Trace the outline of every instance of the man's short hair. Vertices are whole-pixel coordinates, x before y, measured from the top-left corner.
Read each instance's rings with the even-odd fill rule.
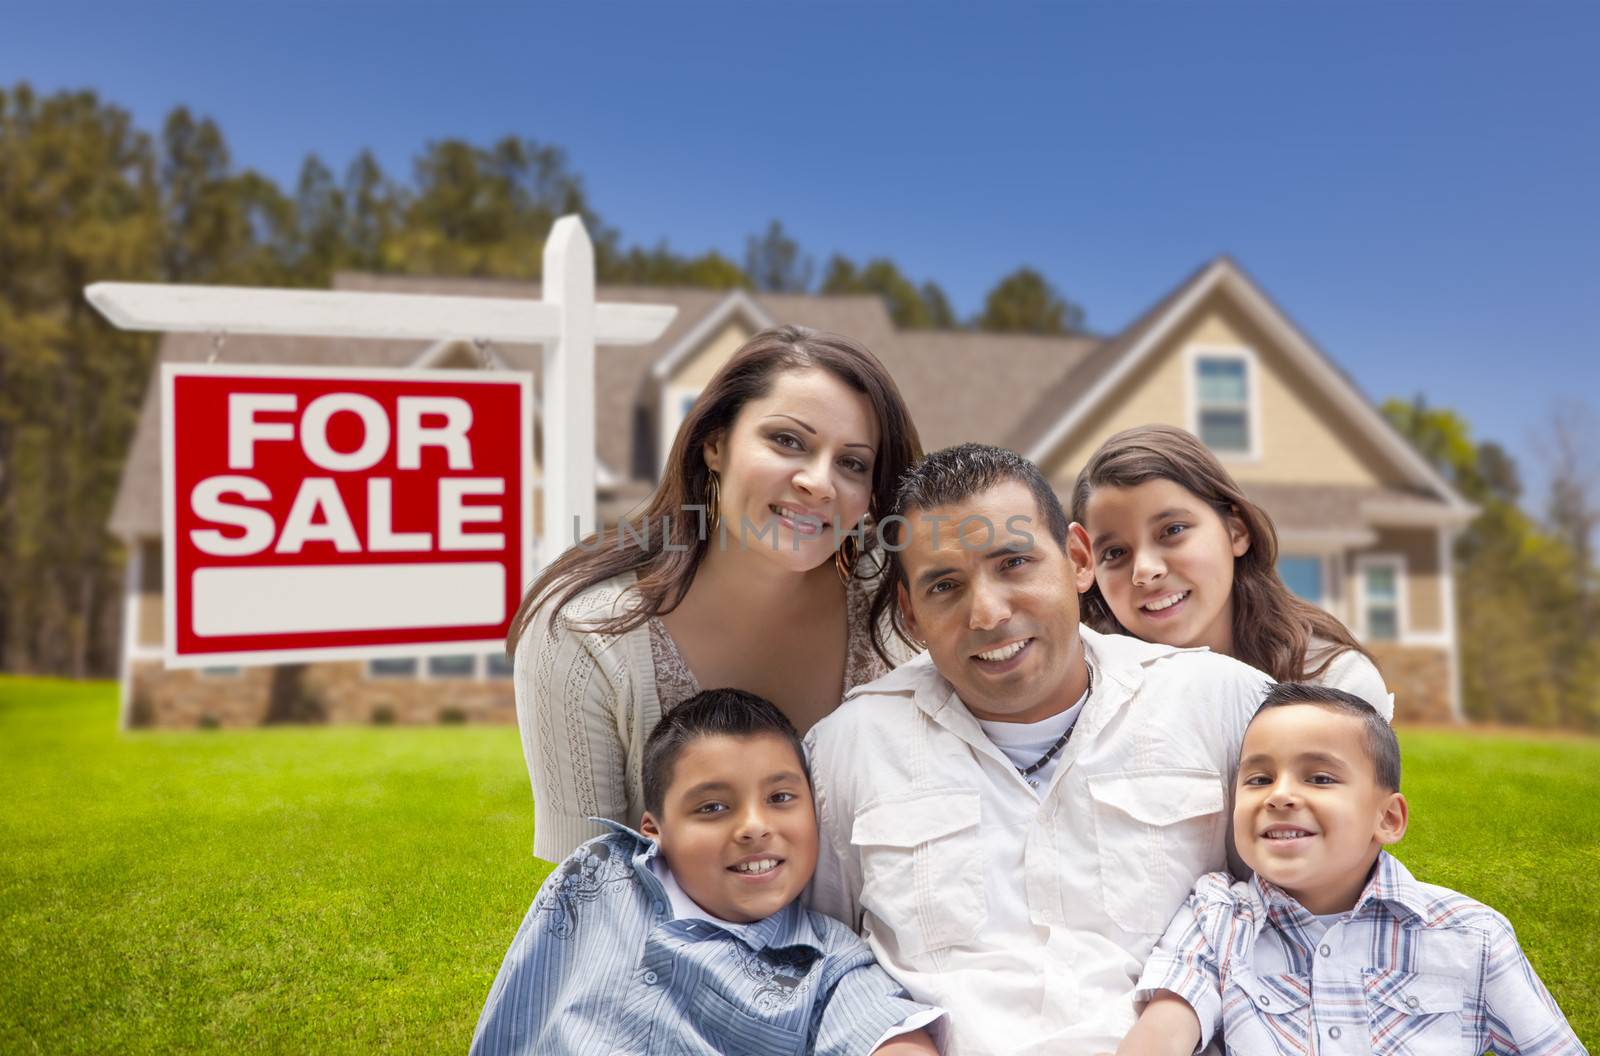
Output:
[[[642,784],[645,809],[659,818],[678,758],[689,745],[702,737],[723,736],[744,738],[775,734],[787,741],[793,749],[808,783],[811,779],[802,742],[793,724],[774,704],[759,695],[732,688],[704,690],[668,709],[648,736],[642,754]]]
[[[1035,464],[1012,450],[969,442],[934,451],[908,469],[899,482],[893,514],[909,520],[913,513],[951,505],[1005,482],[1021,483],[1030,489],[1050,537],[1065,551],[1069,521],[1060,500]],[[902,530],[910,526],[891,520],[885,527],[886,548],[900,582],[907,581],[903,563],[898,560],[898,551],[903,548]]]
[[[1387,792],[1400,791],[1401,767],[1401,751],[1392,726],[1365,700],[1346,691],[1308,683],[1286,682],[1275,684],[1269,689],[1256,716],[1270,709],[1295,705],[1311,705],[1359,719],[1365,728],[1367,753],[1374,766],[1377,784]]]

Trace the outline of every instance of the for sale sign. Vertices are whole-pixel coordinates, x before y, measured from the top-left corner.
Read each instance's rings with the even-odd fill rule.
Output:
[[[162,371],[166,665],[173,667],[457,653],[500,649],[524,587],[532,577],[532,378],[516,372],[321,368],[166,364]]]

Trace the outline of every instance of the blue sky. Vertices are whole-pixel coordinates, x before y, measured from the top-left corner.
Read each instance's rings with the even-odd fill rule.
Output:
[[[1231,252],[1374,399],[1416,393],[1465,413],[1479,435],[1504,441],[1537,481],[1529,437],[1559,399],[1600,400],[1600,4],[1338,3],[906,4],[440,4],[324,2],[0,5],[0,83],[93,88],[153,130],[177,103],[217,118],[238,161],[290,184],[308,150],[340,169],[366,145],[397,175],[429,138],[522,135],[566,147],[600,214],[629,240],[741,256],[745,237],[778,216],[820,264],[832,252],[891,256],[914,278],[940,281],[963,314],[974,312],[994,279],[1023,262],[1037,267],[1087,310],[1091,329],[1115,331],[1215,253]]]

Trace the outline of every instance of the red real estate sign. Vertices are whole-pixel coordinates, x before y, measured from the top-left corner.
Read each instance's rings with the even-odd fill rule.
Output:
[[[162,372],[165,658],[168,667],[429,655],[499,650],[532,571],[532,377],[512,372],[241,366],[166,364]]]

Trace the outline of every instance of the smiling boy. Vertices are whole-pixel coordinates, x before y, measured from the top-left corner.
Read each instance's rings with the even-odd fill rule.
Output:
[[[1149,1004],[1117,1053],[1186,1055],[1209,1043],[1218,1030],[1229,1053],[1449,1053],[1476,1056],[1491,1048],[1501,1056],[1585,1052],[1523,954],[1507,919],[1490,908],[1448,889],[1420,883],[1383,848],[1402,839],[1409,811],[1400,787],[1400,747],[1387,722],[1364,700],[1332,688],[1287,682],[1273,686],[1245,734],[1235,789],[1233,833],[1240,856],[1256,873],[1249,883],[1233,883],[1225,872],[1203,876],[1146,965],[1138,992]]]
[[[818,840],[810,779],[797,732],[775,705],[753,694],[726,689],[702,692],[670,710],[653,730],[642,753],[643,835],[611,822],[613,832],[584,844],[547,878],[504,960],[477,1026],[471,1052],[564,1056],[661,1053],[928,1056],[938,1051],[925,1028],[943,1013],[913,1002],[875,962],[865,944],[839,922],[804,909],[797,900],[815,869]]]

